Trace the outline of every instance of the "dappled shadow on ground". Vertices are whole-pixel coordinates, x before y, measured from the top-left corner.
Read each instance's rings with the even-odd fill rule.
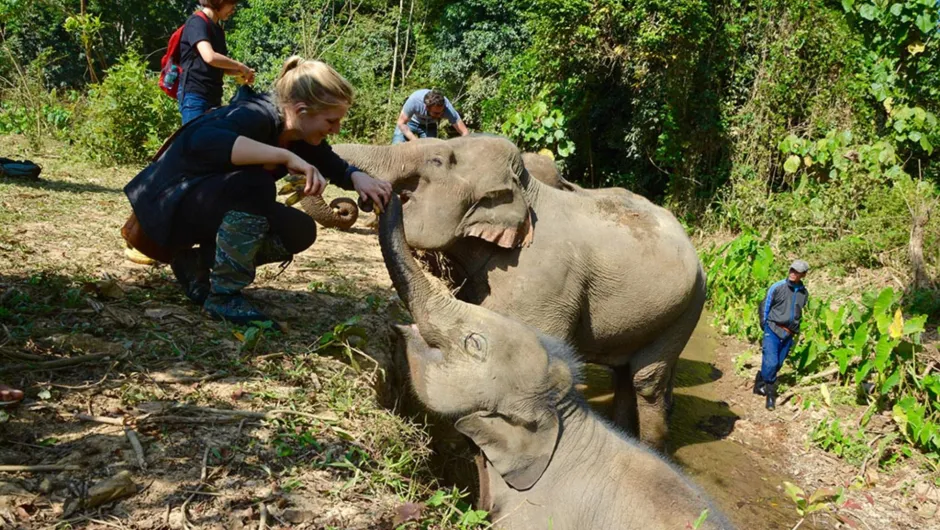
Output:
[[[103,186],[94,183],[80,182],[59,181],[48,178],[41,178],[33,180],[5,177],[0,177],[0,183],[12,185],[23,190],[32,190],[35,192],[44,192],[89,193],[105,193],[114,194],[123,193],[122,189]]]
[[[6,410],[8,417],[0,427],[0,464],[61,466],[59,471],[0,473],[0,481],[11,483],[28,495],[13,496],[24,525],[44,525],[61,516],[79,526],[113,518],[152,527],[182,527],[184,510],[190,525],[257,526],[262,505],[272,521],[358,528],[387,528],[399,495],[426,495],[418,478],[431,485],[426,436],[414,425],[378,405],[377,397],[400,394],[381,382],[388,363],[389,335],[386,316],[390,293],[376,288],[354,286],[341,293],[260,288],[248,292],[275,318],[289,323],[290,332],[278,333],[254,326],[233,326],[206,320],[165,274],[142,268],[140,273],[116,279],[82,281],[73,276],[47,272],[0,277],[0,381],[26,390],[25,402]],[[123,470],[130,471],[138,491],[122,502],[107,505],[103,512],[73,506],[95,484]],[[124,428],[141,442],[144,470]]]

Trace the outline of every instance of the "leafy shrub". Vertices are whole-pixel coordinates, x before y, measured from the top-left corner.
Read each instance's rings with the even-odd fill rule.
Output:
[[[502,132],[515,142],[522,150],[534,152],[543,149],[549,149],[555,154],[556,158],[563,159],[573,154],[575,147],[573,142],[568,138],[565,127],[566,120],[561,110],[556,108],[550,109],[544,101],[539,100],[521,111],[513,113],[509,119],[502,125]]]
[[[8,82],[7,86],[0,94],[0,134],[23,134],[34,148],[39,146],[43,137],[50,135],[61,137],[68,130],[71,123],[74,105],[81,99],[76,91],[69,91],[63,100],[56,89],[46,90],[46,71],[50,62],[48,53],[43,53],[24,67],[13,61],[16,73]],[[4,43],[3,51],[9,51]]]
[[[180,123],[176,104],[161,91],[157,83],[156,74],[148,71],[142,58],[134,51],[121,58],[118,64],[107,70],[105,79],[99,85],[92,85],[81,125],[73,133],[73,137],[86,155],[99,163],[140,163],[147,160]]]
[[[867,444],[867,440],[862,430],[858,430],[854,434],[844,431],[838,418],[830,419],[825,417],[814,429],[810,435],[812,442],[823,450],[834,454],[845,459],[849,463],[856,466],[861,465],[872,450]]]
[[[743,337],[753,340],[759,339],[762,333],[759,328],[758,315],[759,305],[770,282],[774,258],[771,248],[754,233],[745,233],[734,240],[719,247],[708,250],[702,256],[703,265],[708,273],[707,287],[710,303],[714,312],[715,325],[724,333]]]

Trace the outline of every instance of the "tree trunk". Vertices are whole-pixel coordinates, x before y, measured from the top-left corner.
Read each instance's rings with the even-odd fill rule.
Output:
[[[392,113],[392,100],[396,74],[397,75],[399,38],[400,26],[403,13],[403,0],[399,0],[399,12],[395,29],[395,38],[392,61],[392,69],[389,87],[386,115],[386,119],[382,130],[388,130],[388,119],[390,115],[395,116]]]
[[[930,212],[932,208],[926,208],[923,213],[912,215],[912,226],[910,234],[909,249],[909,255],[912,267],[913,285],[914,289],[925,289],[930,287],[930,281],[925,269],[923,250],[924,230],[929,221]]]

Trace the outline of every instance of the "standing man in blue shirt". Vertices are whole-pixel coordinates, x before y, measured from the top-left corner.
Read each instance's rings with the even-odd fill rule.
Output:
[[[777,374],[793,345],[794,336],[799,332],[803,309],[808,301],[808,292],[802,281],[809,269],[808,262],[796,259],[790,266],[788,277],[775,283],[770,287],[760,308],[760,325],[763,332],[762,348],[763,352],[761,369],[755,377],[754,393],[766,396],[766,409],[775,410]]]
[[[412,93],[405,102],[397,122],[393,137],[392,143],[397,144],[421,138],[436,138],[438,134],[438,122],[445,117],[455,127],[462,137],[470,133],[461,118],[448,99],[438,89],[421,89]]]

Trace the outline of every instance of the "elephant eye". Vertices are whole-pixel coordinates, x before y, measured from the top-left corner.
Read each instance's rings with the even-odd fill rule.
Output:
[[[444,165],[444,161],[442,157],[438,156],[436,156],[428,160],[429,165],[435,165],[433,166],[441,167]]]
[[[466,351],[480,360],[485,359],[488,345],[485,337],[477,333],[470,333],[465,339],[465,344],[464,344]]]

